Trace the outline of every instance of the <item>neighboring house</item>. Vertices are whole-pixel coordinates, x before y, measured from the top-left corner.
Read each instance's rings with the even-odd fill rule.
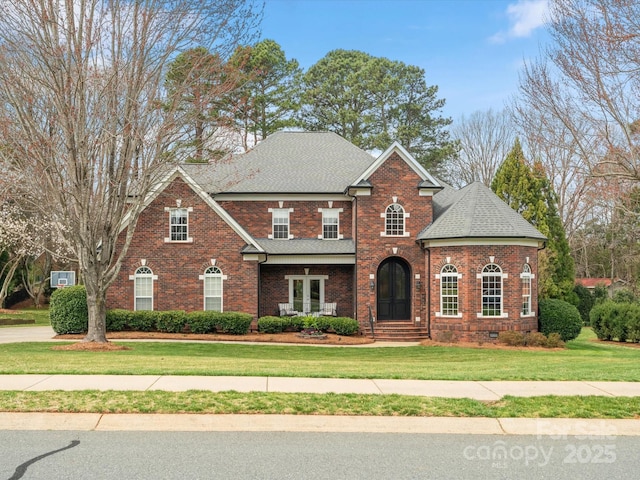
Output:
[[[609,297],[612,298],[616,290],[622,289],[624,285],[621,279],[613,280],[609,278],[576,278],[576,284],[580,285],[586,288],[593,293],[595,290],[596,286],[600,286],[604,287],[607,291]]]
[[[355,317],[366,334],[374,324],[377,338],[415,339],[428,337],[469,341],[490,341],[502,330],[537,331],[537,258],[546,238],[481,183],[474,183],[457,191],[434,178],[397,142],[375,158],[334,133],[280,132],[265,139],[251,151],[216,165],[182,165],[170,173],[147,200],[119,277],[109,290],[108,308],[245,311],[256,316],[305,313]]]

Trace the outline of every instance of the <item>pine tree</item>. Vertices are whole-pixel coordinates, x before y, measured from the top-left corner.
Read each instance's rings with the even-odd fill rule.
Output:
[[[552,185],[539,162],[534,163],[533,167],[529,166],[524,156],[520,142],[517,138],[513,147],[496,173],[491,185],[492,190],[502,199],[547,237],[546,248],[540,252],[538,260],[538,294],[540,298],[558,298],[575,303],[573,288],[575,281],[575,270],[564,228],[557,209],[557,198]]]

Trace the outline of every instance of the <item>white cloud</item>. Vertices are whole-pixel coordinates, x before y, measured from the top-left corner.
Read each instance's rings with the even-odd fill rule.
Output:
[[[544,25],[545,19],[549,10],[548,0],[519,0],[515,3],[512,3],[507,6],[506,15],[508,18],[510,26],[508,30],[497,33],[489,39],[494,43],[503,43],[510,38],[521,38],[530,36],[534,30]]]

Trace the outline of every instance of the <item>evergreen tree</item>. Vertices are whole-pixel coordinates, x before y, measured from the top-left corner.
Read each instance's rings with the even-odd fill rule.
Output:
[[[296,59],[287,59],[280,45],[273,40],[265,39],[252,46],[241,46],[237,48],[229,63],[238,69],[243,74],[243,86],[229,96],[228,111],[243,138],[243,148],[247,150],[256,143],[276,131],[296,125],[295,114],[299,107],[298,95],[300,78],[302,71]]]
[[[303,74],[301,99],[300,126],[307,130],[326,130],[335,132],[364,150],[384,150],[396,139],[427,169],[436,169],[447,158],[452,156],[457,151],[457,143],[452,141],[446,128],[452,121],[439,114],[446,101],[437,97],[438,87],[427,85],[424,70],[418,67],[380,57],[374,57],[364,52],[353,50],[333,50]]]
[[[547,237],[546,248],[540,252],[538,259],[538,293],[540,298],[558,298],[575,304],[578,300],[573,290],[575,281],[575,270],[564,228],[557,209],[557,198],[552,186],[539,162],[530,167],[525,158],[520,142],[516,139],[514,146],[497,171],[490,187],[495,193]]]

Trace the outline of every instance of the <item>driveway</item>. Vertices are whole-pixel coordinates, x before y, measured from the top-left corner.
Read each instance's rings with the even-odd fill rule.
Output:
[[[54,341],[53,340],[55,333],[50,326],[42,326],[38,327],[14,327],[0,328],[0,343],[32,342]]]

